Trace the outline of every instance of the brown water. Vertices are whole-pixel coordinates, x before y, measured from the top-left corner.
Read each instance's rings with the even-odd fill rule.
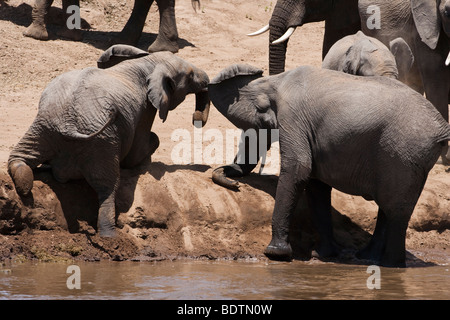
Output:
[[[367,272],[368,266],[296,261],[288,263],[264,262],[193,261],[187,260],[157,262],[75,262],[71,264],[79,267],[79,273],[66,272],[71,263],[23,263],[0,267],[0,299],[156,299],[185,300],[200,299],[255,299],[259,300],[286,299],[450,299],[450,265],[401,269],[379,268],[379,289],[368,289],[368,282],[373,285],[372,272]],[[80,289],[69,289],[67,284],[69,277],[78,276]],[[72,277],[69,286],[77,283]]]

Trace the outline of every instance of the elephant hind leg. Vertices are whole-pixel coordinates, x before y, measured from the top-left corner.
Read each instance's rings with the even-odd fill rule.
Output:
[[[45,135],[40,130],[36,130],[34,126],[32,126],[13,149],[10,154],[8,161],[8,172],[12,179],[19,195],[25,196],[29,194],[33,186],[33,182],[34,178],[32,170],[52,157],[51,149],[45,140]]]
[[[27,164],[21,160],[15,160],[10,162],[8,166],[8,171],[14,183],[17,193],[22,196],[26,196],[32,191],[34,177],[33,172]]]
[[[115,220],[116,216],[115,205],[116,193],[120,183],[120,173],[118,157],[119,156],[105,152],[103,154],[103,161],[90,161],[83,169],[83,175],[88,183],[97,193],[99,201],[99,210],[97,222],[97,231],[101,237],[115,237],[117,233],[115,226]]]
[[[356,254],[357,258],[366,260],[375,261],[381,261],[383,253],[385,246],[385,238],[384,236],[386,232],[386,215],[383,210],[379,207],[378,214],[376,224],[372,237],[370,241],[367,246],[362,249]]]

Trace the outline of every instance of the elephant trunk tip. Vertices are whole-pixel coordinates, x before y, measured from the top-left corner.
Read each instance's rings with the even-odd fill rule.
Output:
[[[196,106],[195,111],[193,115],[193,124],[196,125],[196,122],[201,122],[201,127],[205,126],[207,122],[209,116],[210,104],[210,100],[208,91],[207,86],[205,88],[200,91],[196,93]]]
[[[215,169],[212,174],[212,178],[213,182],[223,187],[234,190],[239,190],[240,186],[238,181],[232,180],[227,178],[225,174],[224,169],[223,167],[218,167],[220,168]]]

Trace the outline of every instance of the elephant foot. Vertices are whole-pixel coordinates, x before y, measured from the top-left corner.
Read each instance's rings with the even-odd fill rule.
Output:
[[[272,239],[271,243],[268,245],[264,252],[264,253],[268,258],[272,260],[283,261],[291,261],[292,259],[292,249],[289,243],[286,242],[281,240],[276,240]]]
[[[34,178],[32,169],[22,161],[14,161],[9,164],[9,172],[12,179],[14,183],[17,193],[22,196],[26,196],[30,193],[33,186],[33,182]]]
[[[33,23],[23,32],[24,36],[33,38],[39,40],[44,40],[44,41],[49,39],[49,36],[46,28],[45,25],[41,25]]]
[[[164,51],[169,51],[173,53],[177,53],[179,50],[179,46],[177,40],[173,40],[163,39],[164,38],[158,36],[156,40],[149,46],[148,51],[149,53]]]

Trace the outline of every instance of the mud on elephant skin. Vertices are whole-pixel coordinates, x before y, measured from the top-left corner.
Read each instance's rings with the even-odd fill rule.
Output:
[[[358,31],[356,34],[347,36],[339,40],[332,46],[322,62],[322,68],[339,71],[355,75],[364,76],[385,76],[401,80],[407,75],[414,62],[414,58],[410,48],[402,38],[398,38],[391,41],[388,48],[383,43],[376,39],[365,35],[362,31]]]
[[[155,0],[158,6],[160,18],[159,31],[156,40],[149,46],[148,51],[150,52],[169,51],[175,53],[179,51],[178,38],[178,34],[175,15],[175,0]],[[154,0],[135,0],[132,12],[128,21],[119,35],[112,42],[118,44],[122,44],[137,45],[142,33],[149,10]],[[46,19],[49,10],[54,0],[35,0],[32,12],[32,24],[24,31],[23,35],[40,40],[48,40],[49,36],[46,26]],[[73,40],[82,40],[82,32],[78,29],[69,29],[64,22],[64,30],[59,35]],[[65,21],[69,20],[73,13],[67,10],[71,5],[80,6],[80,0],[62,0],[62,7]],[[200,7],[200,0],[190,0],[195,11]]]
[[[209,85],[210,99],[218,110],[238,128],[268,129],[279,129],[281,168],[276,192],[272,223],[272,239],[265,252],[272,259],[291,260],[292,252],[289,237],[289,227],[293,212],[300,196],[305,192],[320,234],[321,243],[318,251],[322,256],[335,255],[336,251],[330,215],[332,188],[376,202],[379,208],[377,222],[371,241],[360,253],[360,257],[387,266],[405,266],[405,238],[409,220],[421,193],[429,172],[438,158],[446,142],[450,139],[450,126],[428,100],[401,82],[385,77],[360,77],[335,71],[304,66],[275,76],[263,77],[262,70],[248,65],[232,65],[221,72]]]
[[[142,50],[126,45],[115,45],[104,52],[98,62],[100,67],[109,66],[105,69],[97,68],[88,68],[65,73],[54,79],[44,91],[41,97],[37,116],[29,129],[11,152],[8,161],[8,170],[14,182],[17,192],[22,196],[28,196],[33,186],[33,170],[42,164],[49,164],[56,180],[60,182],[84,178],[97,193],[100,206],[98,217],[98,230],[101,236],[115,236],[115,199],[120,179],[120,167],[129,168],[136,166],[149,157],[159,147],[159,139],[151,129],[156,113],[165,122],[169,111],[177,107],[185,98],[187,94],[196,94],[196,110],[192,119],[206,122],[209,108],[209,98],[206,90],[209,79],[205,72],[169,52],[161,52],[150,54]]]

